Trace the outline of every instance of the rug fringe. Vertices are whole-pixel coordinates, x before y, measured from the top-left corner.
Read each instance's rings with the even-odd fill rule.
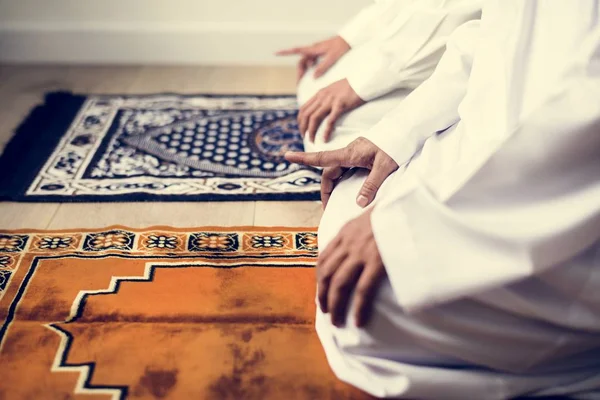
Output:
[[[13,136],[6,146],[0,158],[0,200],[15,200],[24,194],[28,186],[39,172],[47,160],[48,156],[56,146],[65,132],[69,127],[87,96],[76,95],[68,91],[56,91],[46,93],[42,104],[37,105],[29,114],[16,130]],[[35,146],[30,145],[37,141]]]

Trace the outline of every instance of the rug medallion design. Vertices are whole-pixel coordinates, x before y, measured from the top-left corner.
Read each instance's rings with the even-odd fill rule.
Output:
[[[317,238],[314,229],[268,228],[205,228],[184,230],[167,227],[155,227],[139,231],[116,225],[103,230],[35,231],[0,231],[0,398],[11,399],[80,398],[125,399],[360,399],[365,397],[337,380],[329,369],[314,330],[314,267],[317,251]]]

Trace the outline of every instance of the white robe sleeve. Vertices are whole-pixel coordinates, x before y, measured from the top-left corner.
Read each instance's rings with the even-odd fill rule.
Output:
[[[464,98],[471,69],[473,54],[478,39],[480,20],[468,22],[457,28],[448,41],[446,50],[432,76],[407,96],[405,100],[392,110],[378,123],[371,128],[365,135],[381,149],[391,156],[400,165],[407,163],[422,146],[426,139],[434,134],[447,128],[457,122],[459,118],[458,111],[459,104]]]
[[[479,0],[421,0],[416,2],[405,2],[400,9],[388,10],[395,13],[394,18],[379,29],[379,33],[365,46],[372,47],[368,62],[356,65],[347,76],[348,82],[354,90],[363,100],[368,101],[399,88],[415,88],[430,76],[441,58],[450,35],[459,26],[466,22],[480,17],[481,7]]]
[[[364,8],[338,31],[338,35],[340,36],[353,48],[357,47],[364,44],[373,38],[382,26],[384,26],[392,19],[394,14],[398,8],[412,3],[417,0],[376,0]]]
[[[376,204],[372,216],[373,230],[398,302],[408,310],[415,310],[477,293],[537,274],[551,267],[568,267],[582,251],[600,241],[600,17],[598,0],[579,0],[567,3],[543,0],[492,0],[482,18],[481,46],[477,47],[467,94],[460,108],[461,121],[444,136],[429,139],[418,157],[409,165],[404,174],[391,181],[395,194],[389,193]],[[600,268],[600,253],[595,257]]]

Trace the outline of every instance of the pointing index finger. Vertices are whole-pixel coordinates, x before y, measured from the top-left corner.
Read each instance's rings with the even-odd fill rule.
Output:
[[[311,153],[297,152],[287,152],[285,155],[286,160],[295,163],[306,165],[324,167],[348,166],[350,161],[345,154],[344,149],[339,149],[339,150],[315,152]]]
[[[313,46],[302,46],[300,47],[295,47],[281,50],[276,52],[275,55],[279,56],[298,55],[313,57],[319,56],[320,52]]]
[[[281,56],[294,55],[299,54],[303,54],[304,50],[302,47],[295,47],[293,48],[285,49],[277,51],[274,55]]]

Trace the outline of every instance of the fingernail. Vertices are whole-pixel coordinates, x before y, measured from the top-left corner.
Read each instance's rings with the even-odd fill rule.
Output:
[[[363,195],[359,195],[357,199],[357,203],[359,206],[363,208],[367,206],[368,202],[368,198],[367,197]]]

